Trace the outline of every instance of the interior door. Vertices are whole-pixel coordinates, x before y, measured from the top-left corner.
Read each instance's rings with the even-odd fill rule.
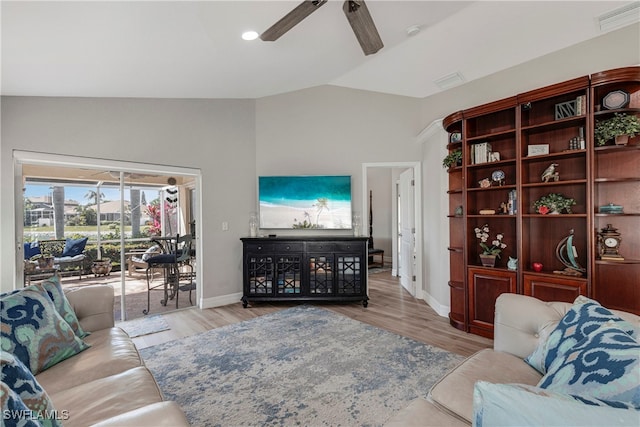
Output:
[[[400,238],[399,269],[400,283],[411,295],[415,296],[415,286],[414,275],[416,258],[415,255],[415,226],[414,203],[414,182],[413,169],[410,168],[400,174],[399,197],[399,230]]]

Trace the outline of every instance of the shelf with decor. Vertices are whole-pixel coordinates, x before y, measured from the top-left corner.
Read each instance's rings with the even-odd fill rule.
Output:
[[[466,315],[466,295],[463,270],[464,262],[464,235],[463,231],[464,217],[464,142],[463,123],[461,115],[452,114],[442,122],[448,134],[447,155],[443,161],[443,167],[447,169],[448,179],[448,195],[449,203],[447,216],[449,224],[449,243],[448,247],[450,268],[449,273],[450,279],[447,284],[450,291],[450,311],[449,315],[450,323],[459,329],[464,329],[467,322]]]
[[[640,179],[640,135],[640,79],[640,67],[627,67],[593,74],[591,85],[591,97],[593,113],[594,143],[592,166],[592,198],[593,226],[596,236],[593,240],[593,297],[609,307],[629,311],[640,314],[640,290],[636,283],[640,273]],[[637,135],[625,141],[617,141],[615,136],[625,132]]]

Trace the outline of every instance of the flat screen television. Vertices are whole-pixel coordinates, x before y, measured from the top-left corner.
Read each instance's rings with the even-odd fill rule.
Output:
[[[258,185],[260,229],[305,229],[325,230],[352,229],[352,211],[351,176],[260,176]]]

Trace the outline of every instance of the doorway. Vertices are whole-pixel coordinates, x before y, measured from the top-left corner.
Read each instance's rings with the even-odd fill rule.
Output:
[[[146,308],[146,270],[131,270],[131,248],[150,246],[151,237],[159,235],[200,234],[199,214],[200,174],[199,170],[87,158],[77,158],[39,153],[14,152],[15,177],[16,182],[14,198],[16,216],[15,227],[16,240],[19,244],[16,253],[16,283],[22,283],[25,277],[24,268],[27,264],[22,249],[25,242],[86,237],[89,263],[108,258],[114,271],[79,280],[79,286],[99,279],[114,286],[118,303],[114,308],[117,321],[142,316],[142,310],[130,311],[144,291],[144,300]],[[195,305],[200,305],[201,288],[195,285]],[[202,284],[201,270],[196,263],[196,279]],[[194,254],[200,254],[200,244],[196,239]],[[57,207],[53,195],[61,192]],[[168,301],[161,309],[172,308],[172,303]],[[190,291],[185,301],[193,300]],[[56,222],[56,227],[50,227],[52,221]],[[130,298],[129,310],[126,302]],[[40,202],[37,206],[33,200]]]
[[[369,194],[373,194],[374,206],[372,213],[375,218],[388,217],[390,225],[387,231],[377,230],[372,227],[374,241],[376,246],[385,244],[381,239],[389,241],[386,245],[390,246],[392,274],[400,277],[404,287],[415,297],[421,298],[422,282],[422,234],[421,211],[422,202],[421,175],[421,167],[420,162],[385,162],[381,163],[363,163],[362,198],[363,203],[362,212],[368,212]],[[403,193],[409,194],[399,202],[398,195],[402,185],[409,186]],[[381,231],[387,236],[380,236]]]

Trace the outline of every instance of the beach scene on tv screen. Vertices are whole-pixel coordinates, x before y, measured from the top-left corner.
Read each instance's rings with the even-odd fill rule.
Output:
[[[269,176],[259,178],[259,195],[260,227],[267,229],[351,229],[352,225],[351,190],[351,176]]]

